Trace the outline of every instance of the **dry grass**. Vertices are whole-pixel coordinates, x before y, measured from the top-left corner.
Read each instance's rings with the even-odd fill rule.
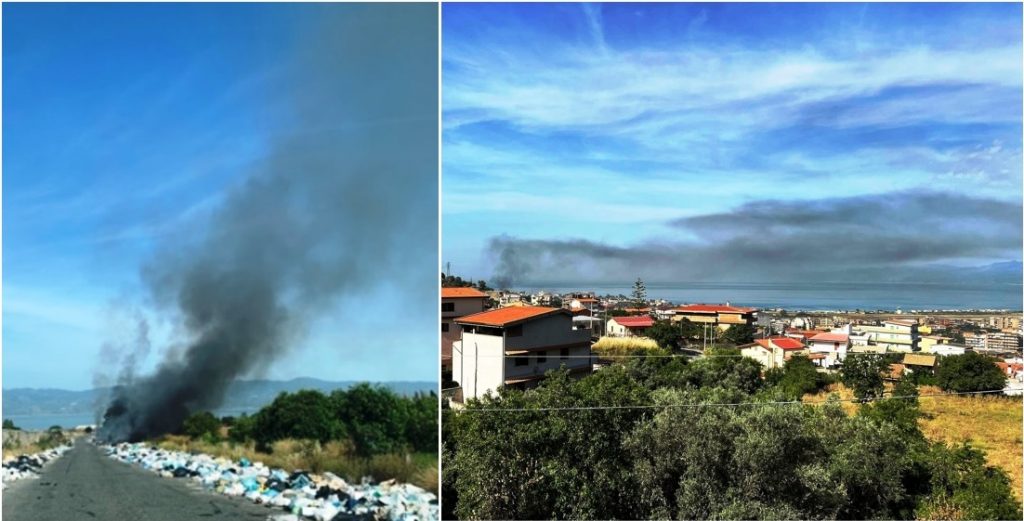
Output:
[[[922,431],[928,440],[955,443],[970,441],[973,446],[984,449],[988,464],[1005,470],[1012,481],[1012,486],[1018,499],[1022,497],[1022,462],[1024,429],[1024,409],[1020,398],[989,395],[972,396],[948,396],[920,399],[921,409],[925,416],[918,422]],[[818,395],[805,395],[804,401],[810,403],[823,403],[831,393],[836,392],[844,399],[853,399],[852,391],[839,384],[834,384]],[[940,388],[922,385],[920,392],[922,396],[943,393]],[[858,406],[854,403],[844,402],[841,407],[849,414],[856,414]]]
[[[602,356],[619,356],[632,354],[635,350],[653,350],[658,349],[657,342],[651,339],[643,337],[606,337],[601,338],[593,344],[592,351],[595,355]]]
[[[831,384],[818,394],[808,394],[803,397],[803,402],[813,404],[824,403],[833,394],[838,394],[839,398],[842,399],[841,406],[848,415],[856,414],[859,405],[847,400],[852,400],[855,398],[852,391],[841,384]]]
[[[279,468],[289,471],[300,469],[316,473],[331,472],[340,476],[351,482],[358,482],[361,477],[370,476],[379,481],[394,478],[401,482],[408,482],[438,494],[437,455],[428,453],[375,455],[369,458],[360,457],[354,454],[350,444],[334,441],[323,444],[313,440],[299,440],[291,439],[279,440],[272,445],[270,453],[257,451],[253,442],[241,444],[225,441],[214,443],[182,436],[167,435],[154,442],[159,447],[170,450],[209,454],[213,456],[238,460],[244,457],[254,462],[259,461],[272,468]]]
[[[63,431],[59,433],[51,433],[47,431],[23,431],[3,430],[2,456],[4,460],[27,454],[35,454],[72,441],[83,434],[73,431]]]
[[[981,395],[977,396],[952,396],[919,400],[925,416],[919,423],[927,439],[952,443],[971,441],[972,445],[983,449],[990,464],[1005,470],[1010,477],[1017,497],[1021,498],[1024,445],[1022,441],[1022,424],[1024,417],[1021,399],[1001,396]],[[921,387],[922,395],[943,392],[935,387]]]

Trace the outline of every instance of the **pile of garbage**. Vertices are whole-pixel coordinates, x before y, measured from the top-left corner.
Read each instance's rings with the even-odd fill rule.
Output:
[[[8,483],[22,479],[37,476],[39,472],[45,464],[58,458],[72,447],[69,445],[64,445],[37,453],[6,457],[2,464],[2,484],[0,484],[0,489],[6,489]]]
[[[426,521],[439,519],[437,496],[413,485],[398,483],[393,480],[376,483],[365,477],[359,485],[349,483],[328,471],[320,475],[300,470],[289,472],[279,469],[272,469],[259,462],[252,462],[245,458],[235,461],[203,454],[198,454],[160,449],[143,443],[122,443],[105,447],[108,455],[123,462],[135,464],[166,477],[187,478],[199,483],[206,489],[229,496],[245,497],[257,503],[282,509],[290,513],[270,517],[278,521],[298,521],[304,519],[314,519],[318,521]]]

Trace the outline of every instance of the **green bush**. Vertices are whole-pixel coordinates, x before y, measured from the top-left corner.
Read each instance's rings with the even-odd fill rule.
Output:
[[[302,390],[295,393],[282,393],[270,404],[255,414],[255,425],[250,433],[261,449],[268,448],[275,441],[287,438],[315,440],[323,443],[335,439],[340,439],[343,432],[343,424],[337,416],[331,400],[323,394],[314,390]]]
[[[281,393],[274,401],[251,416],[244,414],[232,420],[228,436],[231,441],[238,443],[254,440],[260,450],[270,450],[274,442],[285,439],[351,442],[356,454],[363,457],[407,451],[436,452],[438,444],[437,425],[438,399],[436,393],[418,393],[410,397],[399,396],[385,387],[360,384],[346,390],[339,390],[327,395],[315,390],[304,390],[293,393]],[[203,436],[204,429],[185,433],[195,437]]]
[[[868,355],[848,355],[843,363],[841,371],[841,379],[844,384],[851,389],[858,399],[872,399],[880,397],[884,390],[883,372],[889,369],[889,360],[884,356]]]
[[[813,362],[805,356],[793,356],[780,368],[774,368],[766,371],[765,380],[768,386],[778,390],[791,399],[799,399],[805,394],[817,392],[825,388],[828,384],[832,383],[832,379],[827,375],[818,371]]]
[[[182,433],[193,438],[206,438],[216,440],[219,436],[220,422],[211,412],[203,412],[195,413],[190,416],[183,422],[182,429]]]
[[[995,360],[991,358],[969,350],[966,354],[942,357],[936,372],[935,379],[939,387],[946,391],[959,392],[969,392],[999,390],[1004,388],[1006,384],[1006,376],[996,364]]]
[[[801,360],[778,372],[776,388],[752,383],[747,358],[684,359],[640,359],[609,367],[576,381],[565,371],[550,372],[538,388],[525,391],[504,388],[495,396],[468,403],[465,411],[446,411],[442,460],[445,517],[507,519],[618,518],[735,519],[929,519],[1020,519],[1020,509],[1002,472],[986,465],[980,453],[929,443],[916,425],[920,412],[911,380],[897,382],[894,398],[882,398],[861,406],[858,414],[849,417],[834,397],[822,405],[771,405],[780,386],[796,393],[818,383]],[[850,357],[876,360],[859,368],[868,382],[864,396],[877,396],[874,377],[888,361],[881,357]],[[486,412],[476,409],[516,409],[512,412]]]

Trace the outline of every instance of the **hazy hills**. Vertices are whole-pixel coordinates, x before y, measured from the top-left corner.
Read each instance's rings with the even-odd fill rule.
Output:
[[[3,411],[5,417],[13,415],[86,414],[91,414],[103,406],[112,388],[98,388],[80,391],[53,389],[14,388],[2,390]],[[345,389],[360,382],[352,381],[328,381],[311,378],[298,378],[286,381],[266,380],[250,380],[236,381],[230,386],[225,401],[218,410],[255,410],[270,402],[281,392],[292,392],[303,389],[313,389],[328,392],[338,389]],[[436,382],[399,381],[374,384],[385,386],[400,394],[407,395],[419,392],[437,391],[438,386]]]

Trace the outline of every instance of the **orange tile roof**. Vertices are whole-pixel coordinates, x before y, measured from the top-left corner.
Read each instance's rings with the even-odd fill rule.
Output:
[[[787,337],[773,337],[766,339],[756,339],[755,342],[763,347],[770,348],[773,346],[778,347],[784,350],[789,350],[804,349],[805,347],[803,343],[795,339]]]
[[[725,305],[716,305],[694,304],[675,308],[679,311],[701,313],[718,313],[722,312],[731,313],[747,313],[755,311],[755,308],[729,306]]]
[[[534,306],[521,306],[517,307],[506,307],[465,316],[455,320],[455,322],[459,323],[500,327],[506,326],[536,318],[542,316],[555,313],[563,313],[570,315],[568,311],[558,308]]]
[[[634,327],[651,327],[654,323],[654,319],[649,316],[621,316],[612,318],[618,325],[629,328]]]
[[[486,298],[488,295],[474,288],[466,287],[442,287],[442,298]]]
[[[809,338],[813,341],[832,342],[848,342],[848,335],[844,334],[836,333],[821,333]]]
[[[799,335],[805,339],[808,339],[827,332],[816,330],[808,330],[790,329],[786,331],[787,335]]]

